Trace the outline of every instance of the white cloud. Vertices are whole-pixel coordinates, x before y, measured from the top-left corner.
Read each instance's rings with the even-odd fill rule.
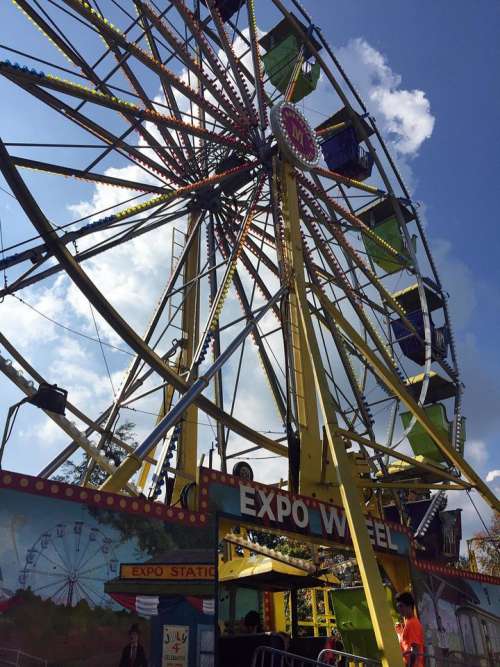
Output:
[[[467,458],[474,464],[478,466],[482,466],[488,459],[488,449],[487,445],[484,441],[480,440],[472,440],[467,443]]]
[[[494,481],[496,478],[500,478],[500,470],[496,469],[498,470],[492,470],[487,473],[486,478],[486,482],[490,483]]]
[[[376,118],[379,128],[398,154],[408,157],[415,156],[425,140],[432,135],[435,119],[430,110],[430,103],[423,90],[408,90],[401,88],[402,77],[391,69],[384,55],[371,46],[367,41],[359,37],[349,41],[347,45],[338,49],[337,54],[349,76],[360,92],[362,97],[368,102],[369,110]]]

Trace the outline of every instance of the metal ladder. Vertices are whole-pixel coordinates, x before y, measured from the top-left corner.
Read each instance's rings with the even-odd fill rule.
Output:
[[[172,274],[178,263],[186,242],[186,234],[175,226],[172,231],[171,252],[171,256],[170,273]],[[170,321],[174,315],[177,317],[182,311],[182,301],[184,297],[182,290],[175,294],[176,297],[175,302],[173,297],[169,299],[168,312],[168,321]]]

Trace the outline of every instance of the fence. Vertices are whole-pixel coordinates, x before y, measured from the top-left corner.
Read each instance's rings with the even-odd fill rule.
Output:
[[[41,667],[39,666],[47,667],[48,661],[25,653],[20,650],[0,647],[0,666],[29,667]]]
[[[357,667],[371,667],[380,666],[380,662],[370,659],[336,650],[327,649],[323,649],[320,653],[317,659],[305,657],[270,647],[266,646],[260,646],[254,651],[252,662],[252,667],[330,667],[331,664],[336,664],[329,661],[332,657],[341,658],[346,658],[346,662]]]

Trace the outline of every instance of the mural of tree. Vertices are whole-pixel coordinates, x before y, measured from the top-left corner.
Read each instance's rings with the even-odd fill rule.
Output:
[[[500,513],[496,512],[492,518],[491,523],[487,532],[485,531],[476,533],[472,539],[468,541],[470,557],[475,558],[479,570],[485,573],[495,576],[500,576]]]
[[[88,454],[84,454],[78,463],[69,460],[62,466],[60,474],[54,477],[55,480],[72,484],[81,484],[84,480],[92,486],[98,487],[104,482],[107,477],[107,473],[97,466],[90,462]],[[135,426],[134,422],[126,421],[117,427],[113,435],[130,445],[136,447],[138,443],[136,439]],[[124,451],[109,438],[104,444],[103,447],[106,457],[114,460],[116,466],[120,465],[124,455]]]

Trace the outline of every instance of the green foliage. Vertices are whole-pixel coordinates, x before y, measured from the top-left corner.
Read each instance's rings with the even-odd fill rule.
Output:
[[[127,513],[101,509],[89,506],[87,511],[102,525],[112,526],[120,533],[122,542],[127,542],[135,538],[142,553],[146,553],[152,558],[163,555],[168,551],[182,549],[210,549],[214,539],[213,526],[208,526],[204,528],[191,528],[175,523],[165,523],[161,520],[148,518]]]
[[[72,484],[81,484],[86,474],[89,464],[89,454],[84,454],[79,462],[66,461],[58,475],[54,476],[54,480]],[[134,431],[136,425],[130,421],[126,421],[115,430],[114,435],[121,440],[133,447],[137,447],[136,435]],[[109,439],[102,445],[107,458],[113,458],[117,467],[124,458],[124,450]],[[97,465],[94,465],[88,481],[91,486],[98,487],[107,479],[107,473]]]
[[[16,591],[16,604],[0,615],[0,634],[2,648],[15,649],[21,648],[24,652],[39,658],[48,660],[50,665],[65,665],[72,667],[87,665],[96,665],[106,667],[118,664],[122,648],[128,642],[128,629],[132,623],[138,623],[141,628],[143,641],[147,647],[149,640],[149,625],[146,620],[133,613],[124,610],[116,611],[98,606],[91,608],[86,600],[81,600],[73,607],[55,604],[52,600],[44,600],[29,589]]]
[[[472,542],[472,549],[481,572],[495,576],[500,576],[500,512],[495,512],[490,524],[488,531],[480,532],[474,535]]]
[[[285,536],[279,535],[266,531],[260,531],[252,530],[249,534],[250,539],[257,544],[276,550],[287,556],[305,559],[312,559],[312,550],[310,545],[294,541]]]

